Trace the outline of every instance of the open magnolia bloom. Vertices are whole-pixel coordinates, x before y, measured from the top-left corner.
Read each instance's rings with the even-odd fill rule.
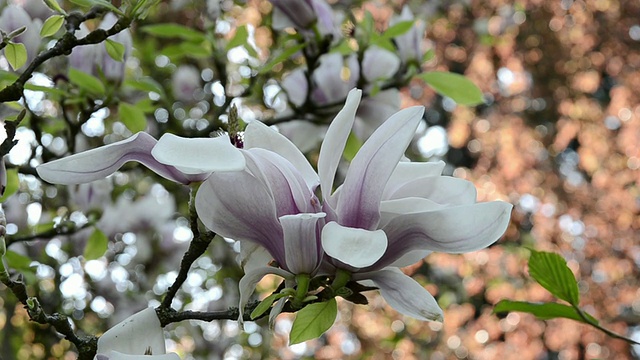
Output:
[[[258,244],[268,250],[279,266],[252,267],[241,281],[241,307],[262,276],[269,273],[278,274],[291,282],[294,278],[300,288],[300,275],[321,274],[343,279],[337,283],[343,286],[350,280],[371,280],[390,305],[401,313],[423,320],[442,320],[442,312],[435,300],[422,286],[398,270],[399,266],[411,265],[432,251],[460,253],[481,249],[495,242],[506,231],[512,206],[504,202],[477,203],[474,185],[461,179],[440,176],[445,163],[413,163],[400,161],[415,132],[424,111],[422,107],[413,107],[398,112],[381,125],[365,143],[352,162],[343,185],[333,192],[335,174],[352,127],[362,92],[354,89],[349,93],[345,106],[330,125],[320,152],[317,173],[295,146],[282,135],[257,122],[249,124],[245,133],[245,155],[247,168],[240,172],[213,173],[201,186],[196,197],[196,209],[203,223],[211,230],[223,236]],[[314,193],[319,184],[323,200],[321,208]]]
[[[180,357],[174,353],[167,354],[166,351],[163,330],[160,322],[153,308],[147,308],[129,317],[106,332],[98,339],[97,350],[97,354],[93,360],[180,360]]]

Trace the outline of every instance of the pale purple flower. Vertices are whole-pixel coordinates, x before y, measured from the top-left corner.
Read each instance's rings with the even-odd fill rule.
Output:
[[[93,360],[180,360],[180,357],[174,353],[167,354],[166,350],[163,330],[154,308],[147,308],[129,317],[106,332],[98,339],[97,348],[97,354]]]
[[[283,29],[287,27],[292,27],[300,31],[305,31],[310,30],[315,24],[319,32],[323,35],[331,34],[337,37],[339,33],[335,17],[329,4],[324,0],[270,0],[273,5],[273,27],[276,29]]]
[[[422,50],[422,42],[424,35],[425,26],[423,22],[416,21],[411,29],[407,32],[394,38],[394,41],[398,49],[398,54],[404,63],[415,61],[421,62],[422,57],[424,53]],[[392,26],[403,21],[415,21],[414,16],[408,5],[405,5],[400,15],[392,17],[389,25]]]

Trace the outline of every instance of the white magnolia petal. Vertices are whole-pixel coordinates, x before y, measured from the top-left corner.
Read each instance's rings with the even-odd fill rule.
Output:
[[[388,266],[393,267],[401,268],[403,267],[410,266],[422,260],[427,256],[432,253],[432,251],[426,250],[413,250],[403,255]]]
[[[94,360],[180,360],[179,354],[174,353],[165,354],[157,355],[136,355],[126,354],[116,351],[111,351],[105,354],[97,354],[94,358]]]
[[[390,194],[396,191],[400,187],[411,181],[425,177],[431,177],[440,176],[446,164],[444,161],[430,162],[417,162],[403,161],[397,165],[388,181],[384,192],[383,199],[388,199]]]
[[[367,229],[376,228],[380,217],[379,206],[387,183],[393,171],[398,164],[412,138],[424,112],[424,107],[417,106],[401,110],[388,119],[383,125],[378,128],[364,144],[354,158],[347,173],[342,189],[342,196],[338,199],[337,208],[340,223],[346,226]]]
[[[319,183],[319,179],[317,174],[306,158],[294,144],[283,135],[272,129],[266,125],[258,121],[253,121],[248,125],[244,134],[244,145],[246,149],[256,148],[260,148],[274,152],[278,154],[290,162],[302,175],[309,189],[314,189]]]
[[[249,241],[244,241],[240,240],[240,253],[238,257],[239,263],[245,272],[247,272],[260,267],[265,267],[273,260],[273,256],[269,252],[268,250],[259,244]]]
[[[157,316],[156,311],[152,308],[146,308],[114,326],[106,332],[98,339],[97,348],[97,353],[107,353],[111,350],[133,355],[143,355],[150,349],[153,354],[165,354],[166,352],[164,336],[160,321]]]
[[[245,168],[245,159],[240,150],[232,145],[228,136],[224,135],[213,138],[183,138],[170,133],[166,133],[159,139],[157,144],[153,149],[151,153],[155,159],[164,164],[174,166],[186,174],[197,174],[213,172],[239,171]]]
[[[498,240],[505,232],[509,223],[512,204],[500,201],[489,202],[451,207],[445,207],[439,210],[404,214],[394,218],[383,228],[389,239],[390,247],[397,253],[413,249],[419,249],[452,253],[462,253],[479,250],[488,246]]]
[[[279,124],[277,126],[279,132],[286,137],[304,154],[316,149],[322,143],[323,136],[326,131],[327,127],[326,125],[318,125],[305,120],[294,120]],[[314,171],[316,182],[319,183],[315,169]]]
[[[399,187],[393,192],[388,194],[388,199],[396,199],[408,197],[420,197],[425,198],[440,204],[453,206],[475,204],[477,197],[477,192],[473,183],[467,180],[446,176],[438,176],[434,177],[427,177],[414,180],[407,183]]]
[[[243,316],[245,307],[250,297],[255,290],[256,285],[265,275],[270,274],[278,275],[286,279],[290,279],[294,276],[287,271],[274,267],[263,267],[255,269],[246,272],[245,275],[240,279],[239,286],[240,297],[239,304],[239,317],[238,321],[240,326],[242,326],[244,321]]]
[[[318,221],[327,215],[324,213],[302,213],[304,214],[288,215],[279,218],[281,224],[283,229],[286,266],[293,274],[311,274],[317,269],[318,265],[322,258],[322,253],[317,238],[318,229],[317,225]]]
[[[332,192],[333,184],[337,168],[341,158],[349,135],[355,119],[355,115],[362,95],[362,91],[358,89],[354,89],[349,92],[343,109],[336,115],[328,129],[321,147],[318,160],[318,170],[323,198],[326,203]]]
[[[151,152],[157,141],[147,133],[139,132],[127,139],[93,149],[40,165],[36,169],[40,177],[47,182],[64,185],[86,183],[107,177],[115,172],[125,163],[129,161],[135,161],[141,163],[158,174],[170,180],[185,184],[194,181],[200,181],[204,179],[193,175],[186,175],[175,168],[159,162],[152,156]]]
[[[379,127],[390,117],[400,109],[401,102],[400,97],[400,92],[396,89],[389,89],[380,92],[374,96],[363,99],[358,109],[356,116],[356,121],[353,128],[353,132],[358,139],[365,140],[369,138],[375,131]]]
[[[354,279],[359,281],[359,277],[372,280],[379,289],[382,296],[389,305],[397,311],[403,314],[420,320],[443,321],[443,312],[434,297],[416,281],[404,274],[398,268],[387,268],[376,272],[361,274],[354,274]]]
[[[383,230],[370,231],[362,229],[344,227],[335,222],[330,222],[323,227],[321,236],[323,250],[330,256],[348,265],[358,268],[363,268],[372,265],[384,255],[388,244],[386,235]]]

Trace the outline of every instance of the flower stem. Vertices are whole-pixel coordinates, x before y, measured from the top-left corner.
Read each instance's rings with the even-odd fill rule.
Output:
[[[335,291],[345,286],[351,278],[351,273],[343,269],[337,269],[335,278],[334,279],[331,285],[331,288]]]
[[[295,296],[292,305],[296,308],[301,308],[303,304],[304,298],[305,300],[307,294],[310,281],[310,276],[306,274],[296,274],[296,280],[297,286]]]

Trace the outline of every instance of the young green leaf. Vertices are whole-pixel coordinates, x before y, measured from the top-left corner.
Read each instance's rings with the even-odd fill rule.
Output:
[[[483,102],[482,93],[476,85],[463,75],[447,72],[429,72],[420,74],[419,77],[440,94],[451,98],[457,103],[463,105],[472,106],[480,104]]]
[[[119,103],[118,109],[120,120],[130,131],[134,133],[145,130],[147,124],[146,117],[143,111],[139,108],[137,106],[125,103]]]
[[[44,1],[49,8],[54,11],[61,14],[66,15],[68,14],[62,9],[62,8],[59,3],[55,0],[44,0]]]
[[[180,38],[188,41],[197,42],[201,42],[205,39],[205,35],[199,31],[181,25],[170,23],[163,24],[159,24],[149,25],[142,28],[142,31],[154,36],[162,38]]]
[[[40,33],[41,38],[47,37],[55,35],[62,26],[65,19],[63,15],[51,15],[43,24]]]
[[[402,35],[408,32],[413,26],[415,22],[414,20],[408,20],[406,21],[402,21],[393,25],[386,30],[381,36],[388,39]]]
[[[513,311],[524,312],[532,314],[538,318],[544,320],[556,318],[565,318],[583,322],[585,322],[576,309],[568,305],[553,303],[534,303],[519,301],[502,300],[496,304],[493,310],[493,313],[500,313]],[[589,314],[585,313],[588,318],[594,323],[598,324],[598,320],[594,318]]]
[[[249,35],[248,30],[246,25],[242,25],[237,28],[235,34],[227,44],[225,48],[226,52],[233,48],[239,46],[245,45],[247,42]]]
[[[571,270],[567,267],[566,262],[559,254],[547,252],[539,252],[531,249],[532,253],[528,263],[530,276],[534,278],[541,285],[555,296],[568,302],[573,305],[578,306],[579,302],[579,292],[577,282]]]
[[[337,315],[337,304],[335,298],[329,299],[329,301],[311,304],[305,307],[297,313],[296,317],[293,323],[290,335],[290,345],[300,343],[318,337],[328,330],[333,324]]]
[[[106,235],[101,231],[95,227],[94,231],[89,238],[85,247],[83,257],[84,255],[85,260],[94,260],[104,255],[107,250],[108,246],[108,239]]]
[[[17,43],[9,42],[5,48],[5,56],[7,60],[13,69],[16,70],[22,67],[26,63],[27,59],[27,53],[25,45],[21,43]]]
[[[76,85],[82,89],[94,94],[99,95],[103,95],[106,93],[106,89],[102,82],[97,78],[91,75],[76,69],[70,67],[69,72],[69,76],[70,82]]]
[[[0,203],[4,203],[10,196],[16,193],[19,188],[19,178],[17,169],[7,169],[6,174],[7,179],[6,188],[4,189],[4,193],[0,199]]]
[[[260,316],[270,309],[271,305],[277,300],[286,296],[289,294],[277,293],[276,294],[272,294],[260,302],[258,306],[252,311],[251,316],[250,314],[252,320]]]
[[[82,7],[86,8],[94,6],[98,6],[106,8],[115,13],[119,15],[125,15],[122,11],[106,0],[69,0],[70,2],[79,6]]]
[[[122,62],[124,59],[125,48],[124,45],[118,42],[108,39],[107,39],[105,43],[105,47],[108,54],[114,60]]]

